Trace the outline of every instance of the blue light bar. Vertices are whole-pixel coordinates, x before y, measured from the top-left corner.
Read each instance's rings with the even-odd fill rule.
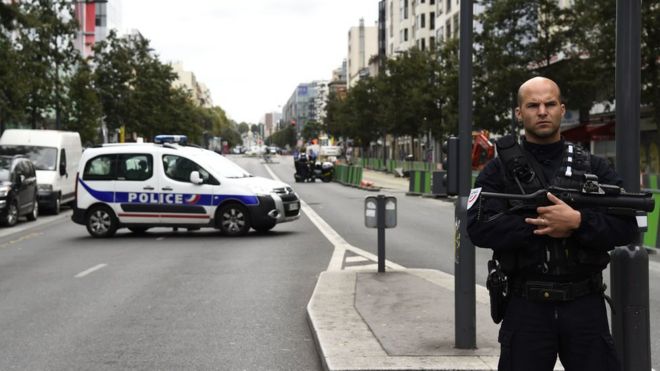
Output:
[[[167,143],[176,143],[181,144],[183,145],[187,143],[187,136],[185,135],[158,135],[154,137],[154,143],[160,144]]]

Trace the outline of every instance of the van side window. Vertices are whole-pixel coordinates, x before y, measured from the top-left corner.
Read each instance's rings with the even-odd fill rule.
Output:
[[[153,174],[153,157],[149,154],[121,154],[119,157],[118,179],[133,181],[143,181],[151,178]]]
[[[167,177],[177,181],[190,183],[190,174],[194,171],[198,171],[205,184],[209,184],[218,185],[219,183],[216,179],[211,176],[210,173],[194,162],[184,157],[173,155],[163,155],[163,167]]]
[[[103,155],[90,159],[85,165],[83,176],[83,180],[115,180],[116,177],[115,162],[116,155]]]

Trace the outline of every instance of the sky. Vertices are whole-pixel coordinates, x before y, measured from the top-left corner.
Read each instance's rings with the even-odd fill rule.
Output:
[[[378,16],[378,0],[124,0],[121,3],[121,26],[124,30],[137,29],[148,39],[162,62],[181,61],[184,69],[193,72],[198,80],[210,89],[214,105],[222,107],[229,117],[237,122],[260,123],[267,112],[279,111],[293,93],[298,84],[318,80],[330,80],[334,69],[339,68],[347,55],[349,28],[358,26],[362,17],[366,26],[374,26]]]

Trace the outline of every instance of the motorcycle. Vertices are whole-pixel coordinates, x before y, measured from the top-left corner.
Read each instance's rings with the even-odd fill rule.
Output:
[[[296,171],[294,177],[296,182],[315,182],[316,179],[320,179],[324,182],[329,182],[333,179],[334,171],[334,165],[330,162],[325,162],[317,161],[308,158],[305,154],[301,154],[297,159],[294,159],[294,163]]]

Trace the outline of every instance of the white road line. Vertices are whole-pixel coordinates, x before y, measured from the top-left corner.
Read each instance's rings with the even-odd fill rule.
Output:
[[[335,248],[329,265],[326,271],[341,271],[345,252],[347,250],[373,261],[378,261],[378,256],[353,246],[346,241],[326,222],[310,207],[301,198],[301,209],[329,241]],[[406,269],[403,267],[386,259],[386,267],[393,269]],[[281,181],[268,165],[264,165],[266,169],[274,180]]]
[[[351,257],[346,257],[345,261],[348,263],[356,263],[361,262],[368,261],[367,259],[361,256],[349,256]]]
[[[103,263],[104,264],[99,264],[82,272],[78,273],[75,277],[76,278],[81,278],[85,276],[103,268],[107,266],[107,264]]]

